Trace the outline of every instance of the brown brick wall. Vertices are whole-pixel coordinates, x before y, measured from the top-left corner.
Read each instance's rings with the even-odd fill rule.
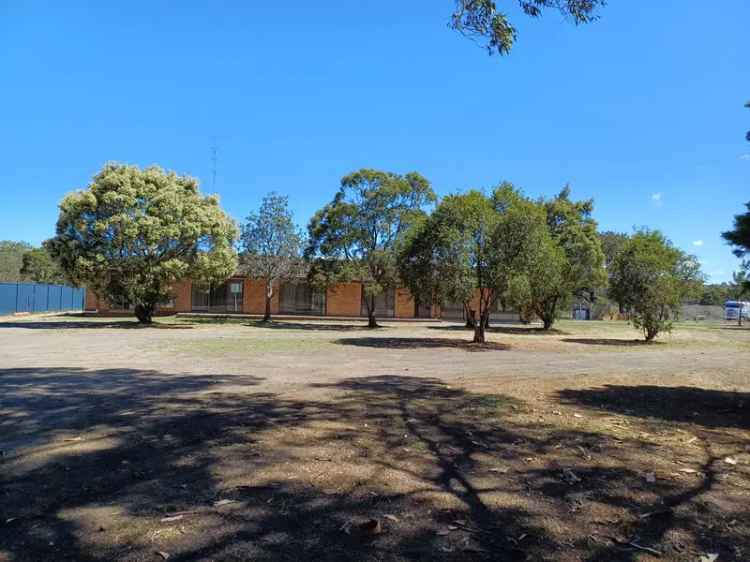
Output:
[[[360,316],[362,288],[360,282],[353,282],[351,283],[341,283],[328,288],[326,294],[326,314],[329,316]]]
[[[395,292],[395,318],[413,318],[415,315],[415,302],[409,290],[405,288],[398,288]]]
[[[85,311],[94,311],[99,309],[99,299],[97,295],[91,290],[87,289],[85,293]]]
[[[265,314],[265,306],[266,282],[262,280],[245,278],[244,283],[244,287],[243,312],[249,314]],[[279,309],[279,288],[276,283],[271,302],[271,310],[272,314],[277,314]]]
[[[182,280],[173,287],[173,293],[175,301],[175,305],[172,311],[177,312],[190,312],[192,309],[192,280]]]
[[[357,282],[335,284],[326,290],[326,316],[340,316],[357,317],[361,316],[361,296],[362,292],[361,283]],[[248,314],[263,314],[265,310],[265,282],[261,280],[245,278],[244,283],[244,296],[242,308],[242,312]],[[163,308],[162,313],[190,312],[192,308],[192,281],[184,280],[174,286],[175,308]],[[395,318],[414,318],[415,304],[413,298],[407,288],[400,288],[395,290]],[[92,291],[87,289],[85,306],[87,310],[110,311],[109,306]],[[272,314],[279,314],[279,287],[277,283],[272,300]],[[436,302],[432,308],[432,318],[440,318],[440,307]],[[478,309],[478,294],[474,304]]]

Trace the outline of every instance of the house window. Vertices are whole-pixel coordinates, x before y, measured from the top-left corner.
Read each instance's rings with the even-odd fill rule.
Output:
[[[380,317],[395,317],[395,289],[388,289],[375,297],[375,316]],[[362,290],[361,309],[360,314],[363,316],[368,316],[368,309],[366,300],[372,297],[366,297],[364,287],[363,285]]]
[[[209,312],[226,313],[241,312],[243,303],[244,285],[243,280],[232,280],[218,285],[213,286],[205,284],[194,283],[192,289],[192,310],[198,312]]]
[[[280,287],[279,296],[279,309],[282,314],[298,314],[321,315],[325,315],[325,292],[314,288],[309,284],[305,282],[283,282]]]

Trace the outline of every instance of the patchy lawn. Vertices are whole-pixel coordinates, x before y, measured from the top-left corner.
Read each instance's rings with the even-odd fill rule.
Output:
[[[130,321],[73,317],[36,317],[0,323],[0,561],[55,560],[109,561],[312,560],[493,560],[605,561],[696,560],[750,560],[750,331],[723,325],[682,325],[657,346],[634,342],[639,334],[623,324],[562,322],[552,334],[511,326],[492,328],[486,349],[470,345],[471,334],[452,324],[394,323],[372,332],[361,322],[299,320],[266,324],[241,320],[218,323],[187,319],[159,319],[162,328],[139,328]]]

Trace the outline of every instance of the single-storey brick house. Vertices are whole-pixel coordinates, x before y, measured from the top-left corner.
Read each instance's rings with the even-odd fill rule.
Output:
[[[210,286],[184,279],[174,287],[174,298],[159,309],[162,314],[181,313],[264,314],[266,286],[264,281],[238,275],[217,286]],[[275,315],[298,315],[344,317],[366,317],[363,286],[360,282],[340,283],[322,290],[312,287],[304,278],[292,281],[281,281],[274,289],[270,312]],[[464,311],[461,305],[418,304],[406,288],[397,288],[385,292],[376,298],[376,317],[383,319],[391,318],[404,319],[463,319]],[[129,310],[128,305],[108,303],[89,290],[86,294],[85,311],[90,312],[105,313],[123,313]],[[518,321],[518,313],[498,311],[492,313],[492,319],[500,321]]]

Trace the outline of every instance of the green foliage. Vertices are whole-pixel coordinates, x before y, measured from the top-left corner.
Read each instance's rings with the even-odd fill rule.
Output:
[[[629,238],[628,234],[609,231],[599,232],[599,237],[601,245],[605,258],[605,269],[610,270],[617,256],[625,246]]]
[[[134,166],[109,163],[95,176],[87,189],[68,194],[61,202],[55,237],[46,242],[45,246],[72,283],[90,288],[110,302],[124,301],[134,304],[136,314],[141,322],[150,322],[155,306],[171,298],[171,286],[185,277],[208,282],[221,282],[234,272],[237,262],[233,246],[237,236],[236,224],[221,210],[217,197],[201,195],[196,179],[151,167],[142,170]]]
[[[22,258],[22,266],[20,272],[24,279],[27,279],[37,283],[52,284],[60,284],[65,283],[65,277],[58,266],[45,248],[35,248],[26,252]]]
[[[734,254],[741,258],[750,255],[750,202],[746,203],[747,212],[734,216],[734,229],[723,233],[722,236],[728,243],[734,247]]]
[[[750,263],[744,261],[742,270],[733,273],[733,277],[732,281],[729,285],[728,298],[727,300],[742,300],[749,296],[750,296],[750,275],[747,274],[750,270]]]
[[[490,54],[496,53],[503,55],[509,53],[515,41],[518,33],[510,22],[506,14],[498,11],[494,0],[455,0],[455,8],[451,18],[450,26],[469,38],[485,41],[485,47]],[[606,4],[606,0],[517,0],[519,6],[526,15],[536,18],[542,16],[543,10],[549,8],[557,10],[576,24],[588,23],[597,19],[596,9]]]
[[[270,308],[274,282],[302,275],[301,257],[303,244],[302,236],[294,223],[293,216],[288,207],[288,197],[271,193],[264,197],[259,212],[248,215],[242,230],[242,240],[243,250],[240,257],[243,270],[253,277],[266,280],[266,307],[265,320],[270,319]]]
[[[399,267],[402,277],[414,294],[421,294],[425,297],[467,304],[479,293],[479,317],[475,325],[474,342],[483,343],[490,310],[500,297],[508,292],[513,279],[527,271],[535,258],[536,250],[547,236],[543,214],[539,207],[525,199],[508,184],[503,184],[490,198],[478,191],[445,197],[430,217],[415,227],[402,248],[399,258]]]
[[[608,279],[611,274],[616,258],[625,246],[629,238],[628,234],[609,231],[598,233],[605,258],[605,268],[607,272]],[[619,312],[624,312],[624,304],[618,302]],[[606,293],[608,298],[613,299],[616,303],[616,300],[608,289]]]
[[[681,304],[686,300],[700,293],[704,280],[698,263],[694,256],[689,256],[677,248],[658,231],[640,230],[633,235],[616,259],[613,268],[611,280],[611,289],[618,301],[623,303],[631,313],[635,327],[642,330],[647,341],[652,341],[661,331],[671,331],[672,321],[678,315]]]
[[[31,245],[25,242],[20,242],[4,240],[0,242],[0,282],[18,282],[22,280],[22,276],[20,272],[23,265],[23,258],[24,254],[32,249]]]
[[[425,217],[424,208],[435,201],[436,197],[428,181],[416,172],[402,175],[370,169],[362,169],[342,178],[340,188],[333,200],[314,215],[308,226],[309,243],[304,255],[312,263],[308,278],[317,285],[356,280],[363,282],[367,310],[371,327],[376,326],[375,311],[375,297],[387,289],[395,287],[399,281],[396,260],[398,246],[408,230]]]
[[[726,301],[734,299],[732,285],[725,283],[719,284],[705,284],[700,297],[699,304],[709,306],[723,306]]]
[[[559,305],[570,296],[568,281],[565,274],[569,269],[565,253],[561,247],[550,235],[541,237],[528,271],[514,281],[509,292],[509,300],[514,303],[521,310],[526,312],[525,317],[529,318],[535,315],[543,321],[545,329],[551,328],[557,317]]]
[[[549,238],[538,246],[536,259],[528,278],[528,289],[525,295],[528,300],[519,300],[525,293],[516,291],[514,296],[517,305],[531,311],[541,319],[546,330],[551,327],[558,316],[561,305],[568,303],[572,297],[591,293],[597,288],[606,286],[605,256],[597,230],[597,224],[592,217],[593,200],[573,201],[570,197],[570,190],[567,186],[553,199],[539,203],[545,214]]]

